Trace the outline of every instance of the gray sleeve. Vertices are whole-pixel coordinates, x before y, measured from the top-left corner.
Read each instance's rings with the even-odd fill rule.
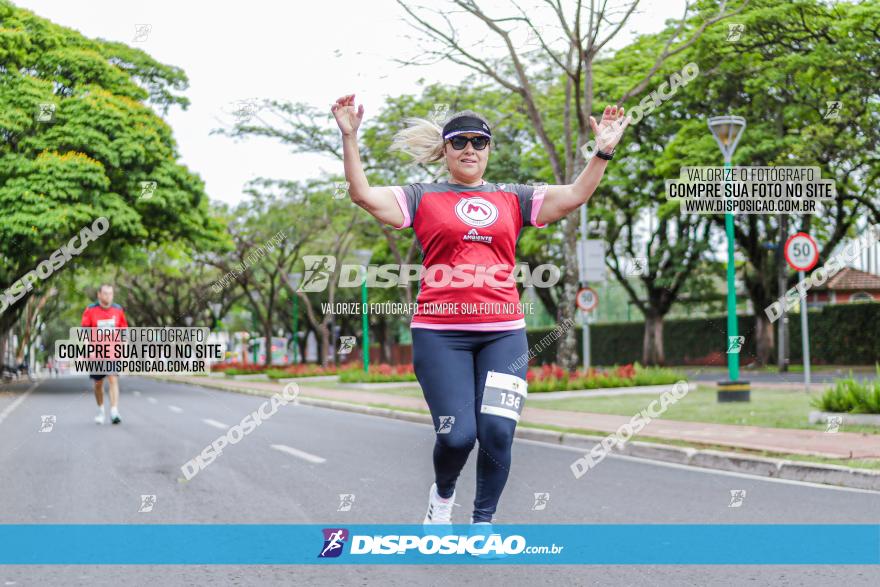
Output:
[[[401,186],[390,186],[404,215],[404,220],[402,225],[394,228],[401,229],[412,226],[419,203],[424,193],[424,187],[420,182]]]
[[[547,188],[547,184],[537,184],[533,185],[525,184],[508,184],[508,189],[515,193],[517,196],[523,226],[533,226],[539,228],[544,228],[546,224],[537,225],[537,217],[544,199]]]

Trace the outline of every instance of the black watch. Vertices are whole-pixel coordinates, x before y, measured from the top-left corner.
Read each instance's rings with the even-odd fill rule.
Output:
[[[600,148],[596,152],[596,156],[602,159],[607,160],[613,160],[614,150],[610,153],[603,152]]]

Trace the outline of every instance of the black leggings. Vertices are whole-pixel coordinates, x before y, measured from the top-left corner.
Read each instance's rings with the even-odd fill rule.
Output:
[[[458,477],[478,439],[480,448],[477,463],[477,480],[473,522],[491,521],[508,477],[516,421],[507,417],[479,413],[488,370],[526,378],[527,365],[508,367],[527,353],[527,340],[524,328],[509,331],[487,332],[455,330],[433,330],[415,327],[411,329],[414,370],[427,401],[437,432],[444,417],[454,416],[455,420],[447,433],[437,433],[433,454],[435,477],[439,495],[445,498],[452,495]]]

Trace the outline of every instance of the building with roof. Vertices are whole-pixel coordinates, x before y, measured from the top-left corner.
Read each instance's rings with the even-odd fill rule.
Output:
[[[864,271],[851,267],[845,267],[820,286],[814,286],[809,290],[807,299],[808,307],[816,308],[829,304],[838,304],[868,301],[880,301],[880,275]]]

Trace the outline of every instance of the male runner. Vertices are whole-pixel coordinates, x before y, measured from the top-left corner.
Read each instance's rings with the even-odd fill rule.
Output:
[[[88,306],[83,313],[81,326],[105,329],[110,328],[127,328],[128,324],[122,306],[113,303],[113,286],[109,284],[102,284],[98,291],[98,302]],[[119,424],[121,420],[118,409],[119,390],[118,385],[118,375],[91,374],[90,378],[94,381],[94,391],[99,413],[95,417],[95,423],[101,424],[105,423],[105,411],[103,403],[103,388],[104,378],[108,377],[111,408],[110,412],[112,424]]]

